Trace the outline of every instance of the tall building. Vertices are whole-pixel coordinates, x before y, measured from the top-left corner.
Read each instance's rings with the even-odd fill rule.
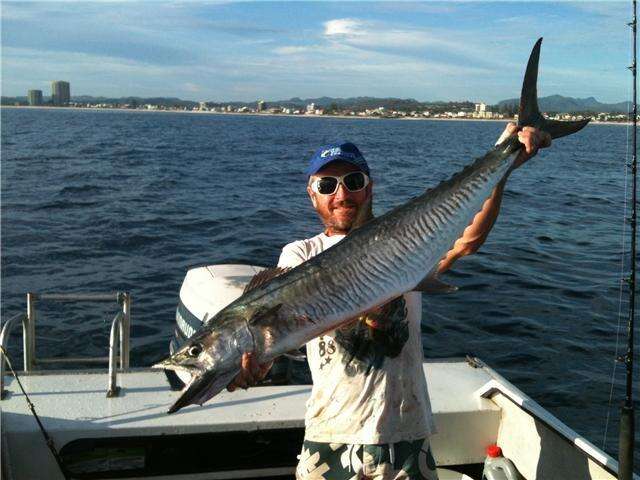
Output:
[[[52,81],[52,103],[57,106],[69,104],[70,100],[70,86],[69,82],[63,81]]]
[[[263,100],[259,100],[257,103],[257,111],[260,112],[265,110],[266,109],[266,105],[264,101]]]
[[[28,104],[31,106],[37,106],[42,105],[43,101],[43,97],[42,92],[41,90],[28,90]]]

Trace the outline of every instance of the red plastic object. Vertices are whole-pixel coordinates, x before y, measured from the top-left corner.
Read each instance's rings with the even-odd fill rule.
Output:
[[[502,455],[502,451],[500,447],[494,444],[487,447],[486,450],[487,455],[492,458],[501,457]]]

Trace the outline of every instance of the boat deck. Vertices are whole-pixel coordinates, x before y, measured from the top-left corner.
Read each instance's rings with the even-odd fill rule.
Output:
[[[223,392],[203,406],[191,406],[169,416],[166,411],[180,393],[171,390],[162,371],[136,368],[117,375],[121,391],[118,397],[106,398],[107,376],[104,371],[53,372],[22,374],[21,379],[47,431],[78,478],[109,478],[114,471],[121,477],[138,478],[151,474],[156,478],[244,478],[292,474],[303,433],[305,405],[311,387],[307,385],[256,387],[245,391]],[[433,452],[438,466],[478,465],[484,461],[486,446],[499,441],[506,456],[516,459],[522,448],[534,451],[536,445],[527,447],[522,437],[511,440],[500,437],[509,427],[504,421],[511,408],[553,430],[555,435],[582,455],[577,461],[587,473],[593,468],[597,475],[583,478],[613,478],[609,473],[617,469],[617,463],[570,430],[486,366],[463,360],[427,360],[423,366],[429,383],[431,402],[438,433],[432,440]],[[3,461],[8,478],[54,478],[58,468],[14,379],[6,377],[8,397],[0,402],[3,432]],[[253,452],[251,458],[240,455],[233,461],[225,453],[201,466],[179,465],[175,460],[204,441],[223,453],[245,447]],[[526,472],[531,467],[525,460],[517,466],[527,479],[537,477]],[[105,454],[111,459],[103,464],[88,461]],[[121,465],[113,459],[113,455],[130,460]],[[539,427],[537,443],[540,447],[544,434]],[[269,455],[260,456],[260,448],[272,451]],[[201,475],[214,468],[222,473]],[[273,450],[276,444],[281,451],[274,457]],[[515,425],[523,420],[513,414]],[[153,462],[148,451],[156,452]],[[539,470],[540,455],[534,467]],[[38,463],[28,460],[38,457]]]

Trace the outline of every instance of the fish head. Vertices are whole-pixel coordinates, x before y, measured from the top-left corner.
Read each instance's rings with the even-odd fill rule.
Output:
[[[170,408],[167,413],[173,413],[184,407],[193,404],[201,405],[224,389],[238,373],[240,366],[240,357],[237,342],[233,341],[234,337],[222,332],[211,331],[205,328],[195,334],[186,341],[184,345],[171,356],[163,361],[152,366],[156,368],[188,373],[190,378],[177,401]]]

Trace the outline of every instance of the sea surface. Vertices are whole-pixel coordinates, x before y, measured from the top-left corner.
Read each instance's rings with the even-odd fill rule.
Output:
[[[239,262],[274,266],[284,243],[318,234],[322,228],[307,198],[303,171],[314,148],[340,137],[359,144],[373,171],[375,214],[383,213],[452,175],[492,146],[504,127],[502,122],[392,120],[247,116],[149,112],[84,111],[55,109],[2,109],[1,142],[1,312],[3,321],[25,309],[26,292],[96,292],[129,291],[132,296],[132,366],[146,366],[166,355],[173,328],[180,285],[189,265]],[[423,342],[426,357],[478,356],[578,432],[601,448],[610,411],[606,451],[616,454],[618,408],[624,393],[624,367],[619,364],[613,377],[619,322],[621,318],[619,355],[625,352],[626,301],[619,299],[624,252],[629,250],[628,235],[623,245],[628,127],[617,125],[591,125],[578,134],[560,140],[512,175],[507,186],[500,217],[480,253],[460,260],[444,279],[461,287],[456,294],[424,297]],[[110,323],[117,309],[115,305],[41,303],[37,325],[37,355],[43,357],[106,355]],[[9,348],[16,364],[20,364],[21,342],[16,334]],[[613,378],[613,405],[608,407]]]

